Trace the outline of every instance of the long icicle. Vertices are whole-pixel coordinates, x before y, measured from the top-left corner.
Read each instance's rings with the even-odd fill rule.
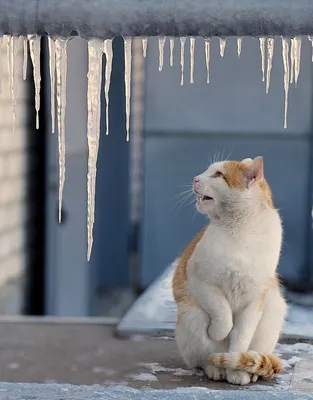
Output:
[[[172,67],[174,64],[174,49],[175,41],[174,37],[170,37],[170,66]]]
[[[104,91],[105,89],[106,110],[106,135],[110,134],[109,133],[109,94],[111,78],[112,66],[113,53],[112,44],[113,39],[108,39],[104,41],[103,47],[103,51],[105,55],[106,59],[105,78],[105,86]]]
[[[285,98],[285,102],[284,109],[285,107],[284,116],[284,127],[286,130],[287,126],[288,104],[289,83],[290,78],[289,55],[289,44],[287,39],[283,37],[282,38],[282,55],[284,67],[284,84]]]
[[[221,38],[219,38],[220,46],[220,56],[223,57],[224,57],[225,50],[226,46],[226,38],[219,37]]]
[[[261,60],[262,79],[262,81],[265,81],[265,47],[266,41],[265,37],[260,37],[259,40],[260,44]]]
[[[149,37],[142,37],[143,54],[143,57],[146,58],[147,54],[148,38]]]
[[[23,80],[26,80],[27,78],[27,70],[28,52],[28,42],[27,37],[24,37],[23,40]]]
[[[295,86],[297,87],[298,80],[300,72],[301,53],[301,50],[302,38],[298,36],[298,37],[295,38],[295,66],[294,64],[295,72]]]
[[[49,55],[49,61],[50,83],[50,93],[51,121],[51,128],[53,134],[55,131],[55,44],[54,40],[50,37],[48,37]]]
[[[9,82],[9,86],[10,96],[12,95],[12,88],[11,69],[12,71],[11,64],[11,60],[12,60],[10,55],[11,49],[11,43],[12,37],[8,35],[6,35],[7,42],[6,51],[8,67]]]
[[[205,57],[206,63],[207,79],[207,83],[211,82],[210,81],[210,42],[211,42],[210,38],[205,38]]]
[[[195,53],[195,39],[194,37],[190,37],[190,83],[193,84],[194,82],[194,71]]]
[[[40,85],[41,81],[40,62],[40,51],[41,37],[37,35],[28,35],[29,45],[30,49],[30,53],[33,66],[33,72],[35,88],[35,99],[36,121],[36,129],[39,129],[39,121],[40,99]]]
[[[181,74],[181,87],[184,83],[184,67],[185,49],[186,37],[180,37],[181,47],[180,56]]]
[[[237,50],[238,58],[240,58],[242,49],[242,45],[243,37],[238,37],[237,40]]]
[[[164,47],[166,40],[166,36],[160,36],[158,37],[159,47],[159,71],[161,71],[163,70],[164,58]]]
[[[269,38],[271,37],[267,38],[267,64],[266,83],[266,93],[268,93],[269,92],[271,75],[272,66],[274,50],[274,38]]]
[[[131,84],[132,50],[132,38],[130,37],[125,37],[124,40],[124,46],[125,68],[125,89],[126,111],[126,140],[129,141],[130,121],[130,106],[131,88]]]
[[[59,165],[59,223],[61,222],[62,214],[62,210],[63,192],[65,181],[65,120],[66,98],[67,69],[67,39],[57,38],[55,41],[56,72],[57,84],[57,110],[58,132]]]
[[[17,49],[18,37],[14,36],[12,36],[10,42],[9,41],[10,47],[10,51],[9,49],[10,57],[10,63],[9,61],[10,69],[9,74],[11,93],[12,108],[13,124],[13,133],[15,133],[16,111],[16,100],[17,92],[16,87],[17,83],[16,74],[16,68],[15,64],[17,57]]]
[[[103,42],[97,39],[88,41],[88,86],[87,93],[88,115],[87,132],[88,148],[89,152],[88,157],[87,193],[88,198],[87,213],[87,222],[88,242],[87,259],[90,260],[91,253],[93,242],[93,228],[95,217],[95,190],[96,184],[97,162],[99,145],[100,133],[101,101],[102,64],[103,46]]]
[[[294,71],[295,65],[295,48],[296,44],[295,42],[295,38],[291,38],[290,43],[290,83],[293,83],[294,79],[295,69]]]

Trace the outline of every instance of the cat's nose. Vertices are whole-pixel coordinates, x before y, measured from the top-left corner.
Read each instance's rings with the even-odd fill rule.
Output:
[[[199,183],[200,182],[200,178],[196,176],[195,178],[194,176],[193,182],[195,183]]]

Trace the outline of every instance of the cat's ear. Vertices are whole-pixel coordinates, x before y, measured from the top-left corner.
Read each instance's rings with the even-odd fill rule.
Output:
[[[253,183],[262,179],[263,179],[264,175],[263,158],[264,157],[259,156],[252,160],[247,166],[244,171],[245,181],[246,179],[246,187],[248,187]]]

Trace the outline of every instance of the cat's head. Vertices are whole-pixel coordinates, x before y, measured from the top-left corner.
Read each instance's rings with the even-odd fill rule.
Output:
[[[258,157],[253,160],[249,158],[239,161],[222,161],[211,164],[207,170],[194,178],[193,185],[194,193],[198,196],[196,206],[198,211],[211,217],[220,216],[224,213],[236,214],[236,212],[241,213],[257,204],[273,207],[271,190],[264,177],[263,162],[263,157]]]

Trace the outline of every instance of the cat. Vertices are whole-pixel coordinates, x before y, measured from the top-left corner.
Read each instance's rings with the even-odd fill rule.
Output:
[[[189,368],[201,367],[210,380],[226,380],[232,384],[243,385],[256,381],[258,377],[271,378],[281,371],[281,361],[273,353],[283,325],[287,308],[286,303],[282,295],[276,270],[280,256],[282,241],[282,225],[278,210],[274,207],[271,190],[264,176],[263,158],[258,156],[254,159],[247,158],[241,161],[223,161],[214,163],[204,172],[193,179],[193,190],[197,197],[196,207],[199,212],[208,216],[210,223],[193,240],[183,253],[177,265],[173,280],[173,292],[178,311],[175,336],[179,352]]]

